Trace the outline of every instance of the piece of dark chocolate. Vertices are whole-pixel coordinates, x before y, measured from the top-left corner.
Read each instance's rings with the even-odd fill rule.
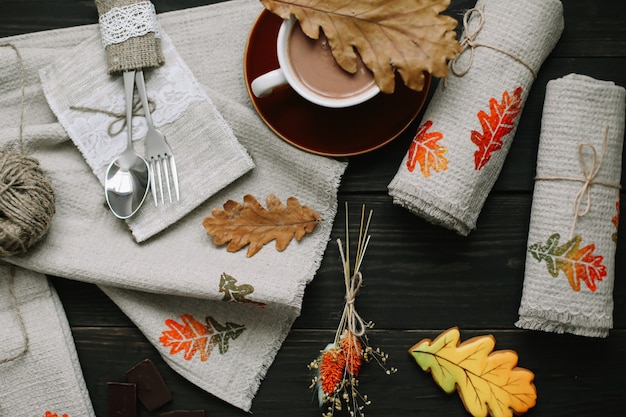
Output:
[[[137,408],[136,385],[132,383],[128,383],[108,382],[108,417],[137,417]]]
[[[205,411],[203,410],[175,410],[173,411],[165,412],[160,414],[160,417],[205,417]]]
[[[145,359],[124,373],[127,379],[131,383],[137,384],[137,397],[146,409],[150,411],[155,410],[173,399],[170,391],[164,381],[153,362],[149,359]]]

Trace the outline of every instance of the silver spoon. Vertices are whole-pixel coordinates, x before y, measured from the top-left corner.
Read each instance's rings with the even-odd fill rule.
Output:
[[[129,218],[137,212],[147,196],[149,187],[149,167],[147,161],[142,157],[134,152],[132,140],[132,116],[135,70],[123,72],[126,106],[127,140],[127,148],[108,167],[105,179],[105,194],[108,205],[115,216],[121,219]]]

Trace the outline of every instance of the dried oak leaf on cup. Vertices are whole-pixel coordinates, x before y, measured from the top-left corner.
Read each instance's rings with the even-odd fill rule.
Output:
[[[248,245],[247,257],[252,257],[268,243],[276,239],[276,250],[283,251],[294,237],[299,241],[306,235],[313,232],[317,225],[322,220],[318,213],[307,206],[302,206],[296,197],[288,197],[286,207],[275,195],[269,195],[266,200],[267,210],[262,206],[253,195],[244,195],[244,205],[230,199],[223,205],[223,209],[216,208],[212,210],[212,217],[207,217],[202,221],[208,235],[213,237],[213,242],[217,245],[223,245],[228,243],[227,252],[235,252]]]
[[[449,6],[450,0],[325,0],[260,0],[267,10],[285,19],[295,16],[306,35],[318,40],[321,29],[327,38],[335,59],[342,68],[351,73],[356,71],[357,51],[366,66],[373,72],[376,83],[383,93],[393,93],[395,86],[395,72],[399,73],[407,87],[420,92],[424,86],[426,72],[436,77],[446,77],[448,73],[447,61],[462,51],[455,32],[458,21],[452,17],[439,14]]]

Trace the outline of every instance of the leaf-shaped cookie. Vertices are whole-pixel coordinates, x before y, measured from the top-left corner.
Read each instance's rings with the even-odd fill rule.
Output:
[[[593,254],[595,247],[593,243],[581,248],[580,244],[582,240],[582,236],[578,235],[561,245],[559,245],[560,235],[556,233],[550,236],[545,244],[538,242],[529,246],[528,250],[534,259],[540,262],[545,260],[549,274],[556,278],[561,270],[565,274],[571,287],[575,291],[580,291],[580,281],[583,281],[591,291],[595,292],[597,288],[596,281],[601,281],[607,274],[605,265],[602,264],[603,260],[602,256]]]
[[[515,89],[512,95],[505,91],[499,103],[496,98],[491,98],[489,102],[489,113],[482,110],[478,112],[477,116],[481,124],[482,132],[473,130],[471,133],[471,141],[479,147],[474,156],[476,170],[482,169],[490,159],[493,153],[501,149],[503,145],[502,139],[512,131],[515,127],[516,119],[522,110],[523,94],[523,88],[520,86]]]
[[[222,245],[228,243],[227,250],[234,253],[249,244],[246,256],[250,257],[256,254],[263,246],[271,241],[276,239],[276,250],[283,251],[294,237],[299,241],[307,234],[311,233],[321,220],[320,215],[307,206],[302,206],[295,197],[288,198],[286,207],[275,195],[267,196],[267,210],[251,195],[245,195],[243,205],[232,200],[227,201],[224,205],[224,209],[212,209],[212,217],[205,218],[203,223],[208,235],[213,236],[213,240],[216,245]]]
[[[287,20],[292,14],[298,19],[305,35],[318,40],[321,28],[327,38],[334,57],[338,64],[348,72],[354,73],[357,67],[356,50],[365,64],[374,74],[377,85],[384,93],[393,93],[395,86],[395,71],[399,73],[407,87],[419,91],[423,90],[426,71],[436,77],[445,77],[448,73],[447,61],[462,51],[454,30],[458,22],[452,17],[438,14],[448,7],[450,0],[330,0],[326,1],[312,0],[260,0],[269,11]]]
[[[491,335],[475,337],[460,344],[460,334],[458,328],[452,328],[440,334],[434,341],[427,339],[421,341],[409,349],[409,352],[423,370],[430,371],[435,382],[447,393],[458,391],[467,411],[476,417],[485,417],[489,414],[494,417],[512,417],[513,413],[520,414],[526,412],[536,404],[536,389],[533,383],[534,375],[531,371],[517,366],[517,354],[511,350],[493,351],[495,340]]]
[[[412,173],[419,162],[423,176],[427,179],[430,175],[431,169],[437,172],[448,170],[448,161],[445,155],[447,148],[437,143],[443,138],[443,134],[437,131],[429,132],[433,124],[432,120],[428,120],[419,128],[414,139],[409,148],[407,162],[407,168]]]

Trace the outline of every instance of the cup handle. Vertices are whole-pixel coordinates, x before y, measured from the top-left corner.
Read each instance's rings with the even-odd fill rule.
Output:
[[[251,84],[251,89],[253,93],[256,97],[263,97],[271,94],[275,88],[287,84],[288,82],[286,78],[282,69],[279,68],[262,75],[253,80]]]

